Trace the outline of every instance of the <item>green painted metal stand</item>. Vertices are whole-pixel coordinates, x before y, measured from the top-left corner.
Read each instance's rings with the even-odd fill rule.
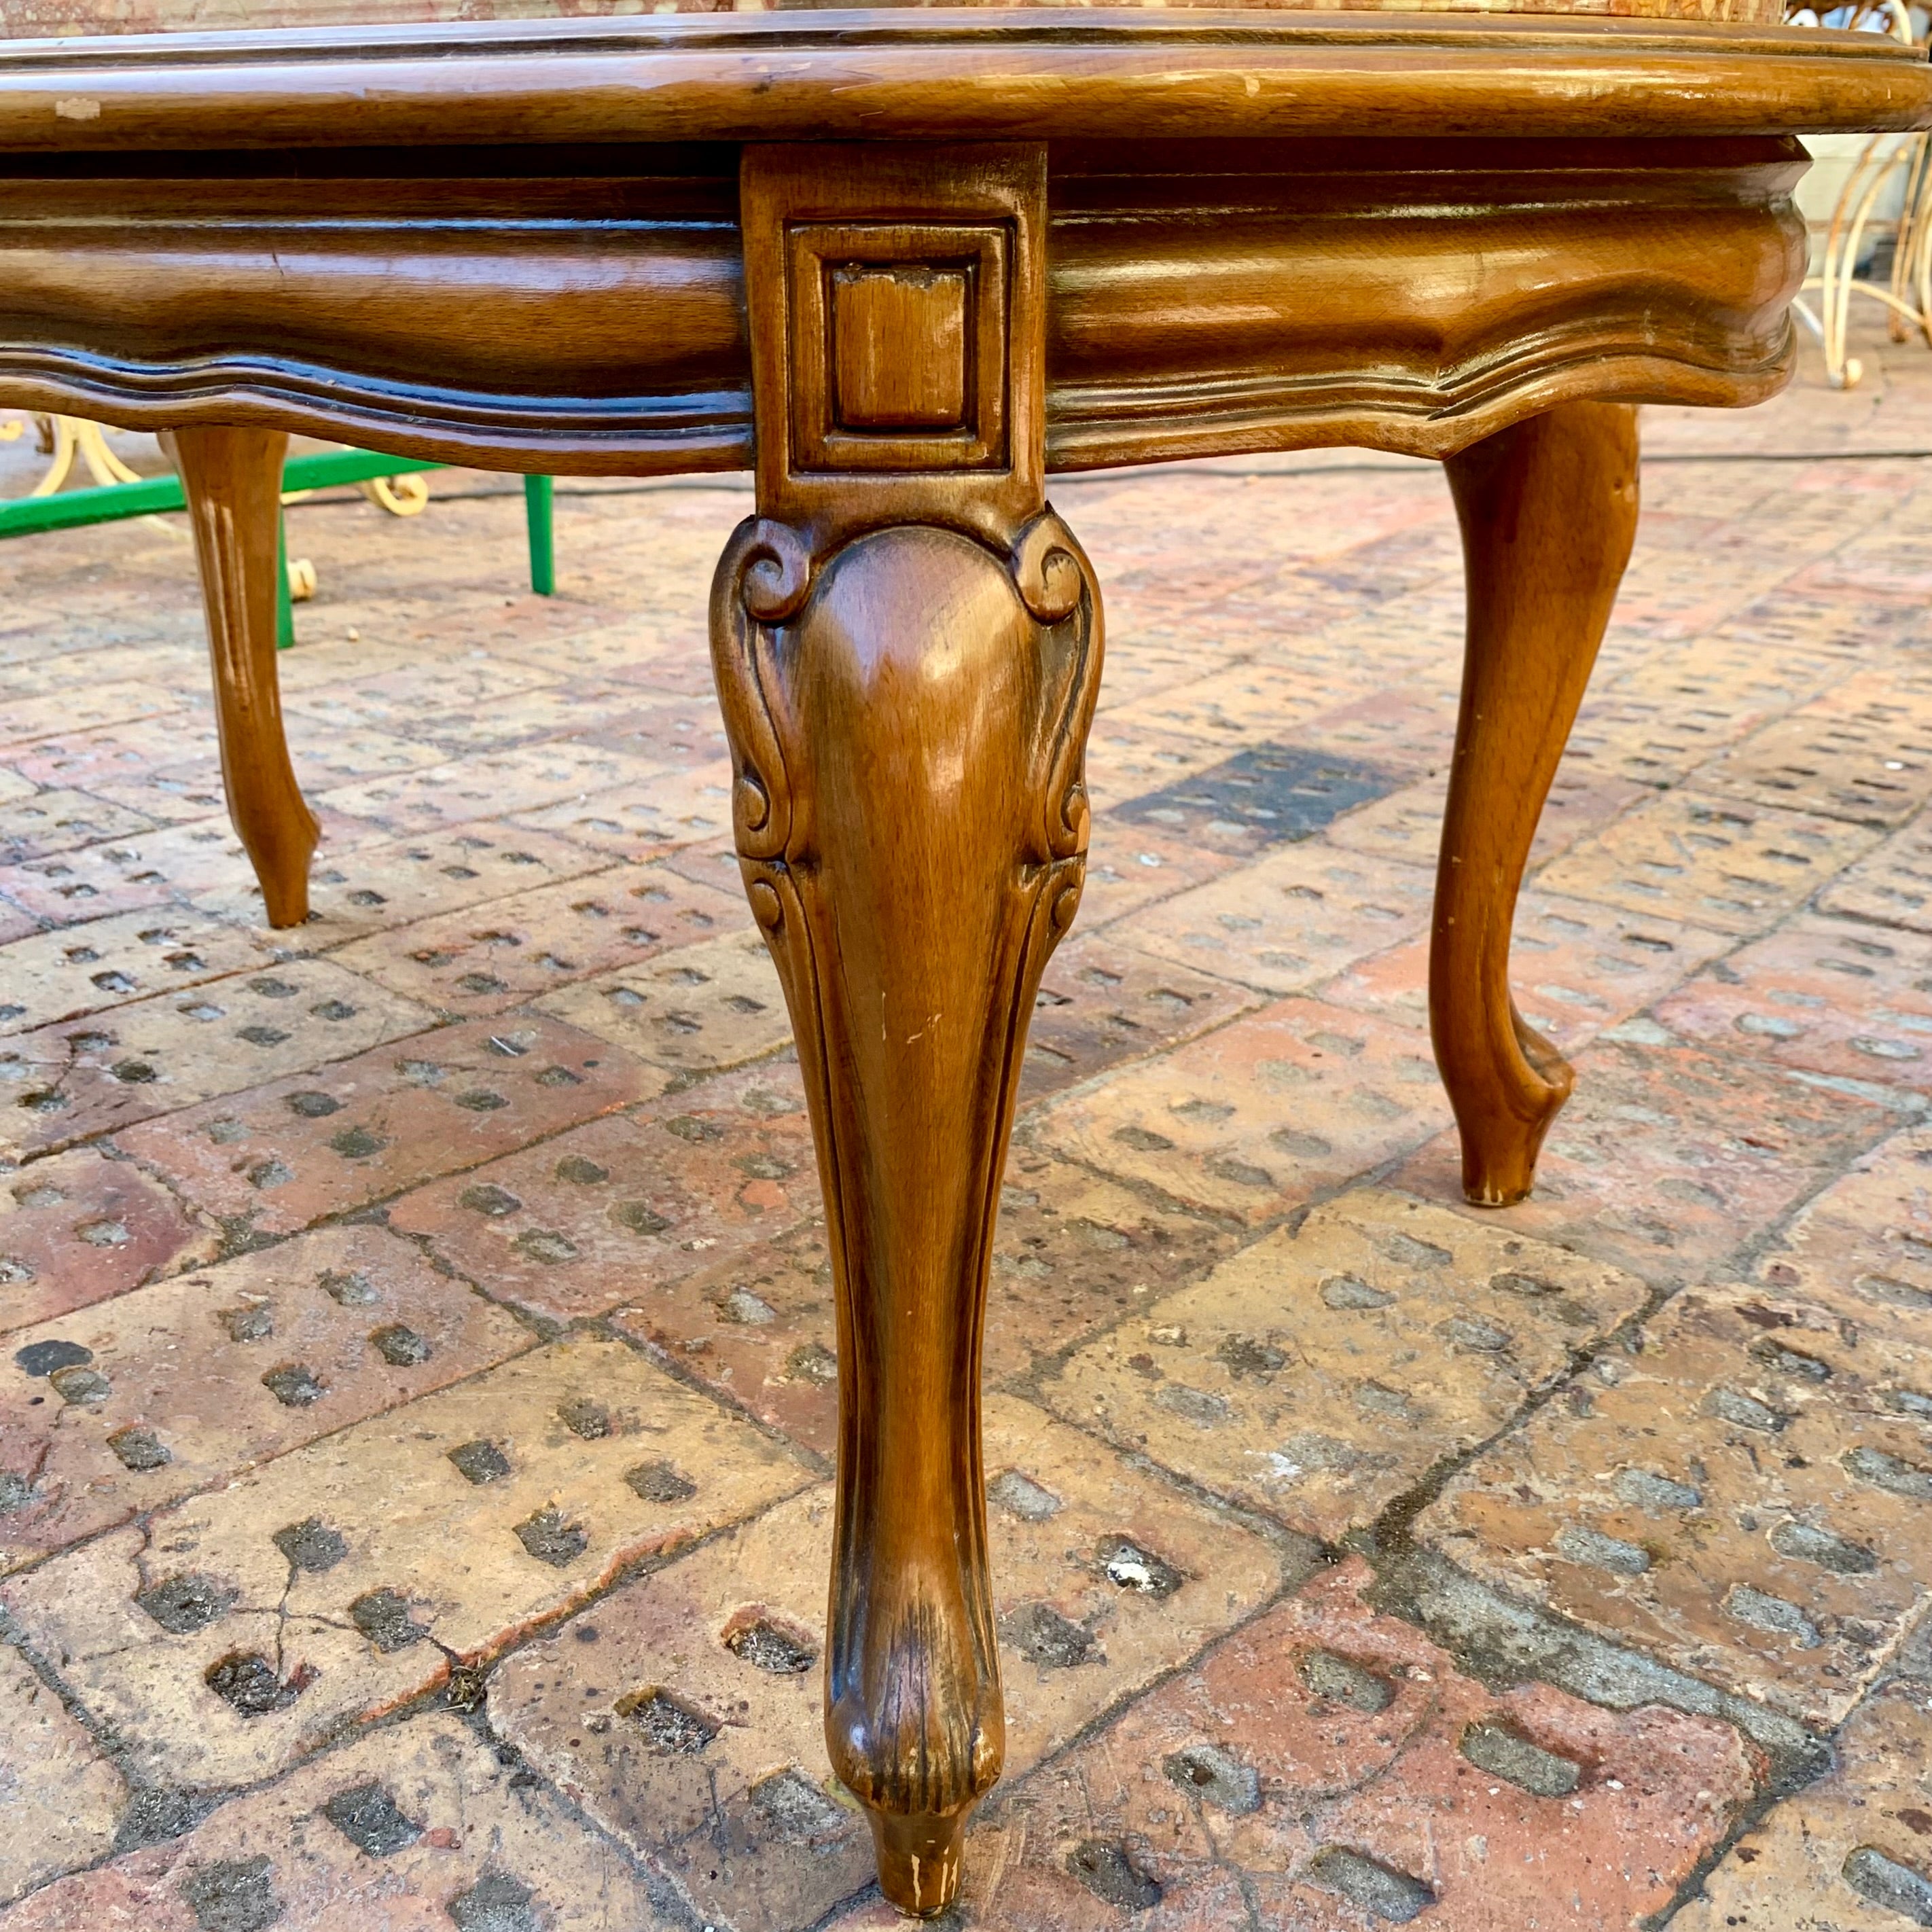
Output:
[[[555,594],[554,529],[554,478],[548,475],[530,475],[524,478],[531,586],[533,592],[546,596]]]
[[[0,502],[0,538],[74,527],[144,515],[184,511],[186,503],[179,479],[170,476]],[[282,485],[286,491],[305,490],[440,470],[448,466],[430,461],[404,460],[354,449],[292,458],[285,466]],[[554,595],[554,478],[533,475],[524,477],[531,588],[538,595]],[[278,643],[285,649],[294,642],[292,604],[289,592],[284,532],[278,577]]]

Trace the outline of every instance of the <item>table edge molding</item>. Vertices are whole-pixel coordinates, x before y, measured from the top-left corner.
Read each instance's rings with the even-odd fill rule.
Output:
[[[1210,10],[888,9],[406,28],[304,30],[21,41],[0,48],[0,153],[428,142],[1102,137],[1130,124],[1152,137],[1360,133],[1491,136],[1499,124],[1520,135],[1764,134],[1932,125],[1932,70],[1922,52],[1880,36],[1808,29],[1550,16],[1275,14]]]

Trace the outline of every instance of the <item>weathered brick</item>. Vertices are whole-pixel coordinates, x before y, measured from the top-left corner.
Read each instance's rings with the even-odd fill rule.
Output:
[[[680,944],[546,995],[537,1002],[540,1009],[625,1048],[640,1058],[676,1071],[713,1071],[764,1056],[790,1042],[791,1029],[782,989],[762,936],[754,928],[694,944]],[[712,916],[736,926],[736,912],[725,916],[720,908]]]
[[[1714,1932],[1731,1927],[1760,1932],[1830,1927],[1833,1932],[1898,1932],[1901,1927],[1932,1922],[1932,1696],[1923,1684],[1894,1682],[1882,1688],[1854,1713],[1838,1736],[1835,1766],[1821,1781],[1785,1799],[1732,1846],[1695,1897],[1670,1922],[1685,1932]]]
[[[313,1438],[464,1377],[533,1345],[533,1337],[512,1316],[430,1267],[406,1244],[377,1228],[338,1227],[300,1236],[285,1245],[171,1278],[10,1336],[0,1398],[0,1568],[14,1568],[130,1517],[236,1474]],[[301,1366],[322,1391],[315,1402],[292,1406],[278,1398],[264,1378],[292,1364]],[[376,1338],[400,1330],[414,1339],[404,1360],[384,1354]],[[85,1367],[90,1380],[51,1382],[44,1363]]]
[[[996,1229],[984,1334],[984,1373],[989,1385],[1030,1373],[1229,1250],[1234,1238],[1210,1220],[1161,1208],[1082,1168],[1019,1150],[1010,1164]],[[836,1443],[836,1334],[830,1271],[821,1222],[814,1222],[781,1240],[746,1246],[724,1261],[640,1292],[627,1286],[626,1304],[611,1311],[614,1325],[667,1352],[682,1369],[822,1454],[832,1454]]]
[[[722,763],[666,771],[642,759],[630,760],[641,768],[621,784],[591,788],[550,804],[519,810],[513,824],[556,833],[626,862],[641,862],[697,842],[728,839],[730,834],[730,767]]]
[[[220,758],[216,722],[212,710],[157,715],[46,738],[12,749],[8,764],[28,781],[13,796],[23,795],[39,786],[93,790],[97,785],[139,782],[159,771],[202,766]]]
[[[406,725],[446,751],[469,754],[547,740],[564,740],[627,751],[644,752],[644,747],[619,744],[614,735],[598,730],[632,695],[627,688],[581,677],[568,683],[532,686],[473,704],[444,705],[413,719],[405,718]],[[521,668],[508,659],[495,658],[491,667],[495,675],[505,676]]]
[[[570,1629],[510,1660],[492,1682],[492,1720],[603,1826],[675,1871],[706,1916],[779,1932],[811,1924],[870,1876],[871,1837],[850,1800],[838,1796],[824,1764],[822,1728],[824,1580],[830,1561],[830,1492],[820,1486],[620,1592]],[[1024,1514],[994,1502],[989,1516],[1007,1722],[1006,1775],[1018,1776],[1106,1708],[1182,1662],[1258,1604],[1276,1584],[1277,1562],[1259,1540],[1169,1492],[1025,1404],[996,1396],[987,1404],[987,1462],[995,1498],[1020,1475],[1044,1501]],[[769,1648],[745,1642],[761,1624],[778,1634]],[[578,1640],[584,1622],[597,1631],[594,1646]]]
[[[1583,900],[1552,896],[1533,887],[1524,894],[1516,913],[1511,952],[1511,992],[1523,1017],[1568,1052],[1673,989],[1697,967],[1736,944],[1731,937],[1667,918],[1636,914]],[[1322,988],[1324,997],[1346,1005],[1384,1011],[1408,1026],[1426,1027],[1430,940],[1425,933],[1394,949],[1356,964]]]
[[[782,1450],[616,1342],[578,1340],[553,1346],[284,1454],[215,1492],[160,1510],[142,1527],[114,1531],[0,1586],[0,1602],[94,1715],[115,1726],[136,1766],[154,1780],[192,1786],[248,1783],[285,1768],[342,1732],[445,1682],[453,1662],[476,1664],[586,1603],[632,1564],[751,1514],[800,1486],[806,1474]],[[274,1538],[313,1520],[346,1546],[326,1566],[304,1569]],[[667,1461],[692,1479],[688,1494],[631,1484],[627,1472]],[[481,1441],[496,1446],[508,1471],[476,1481],[454,1456]]]
[[[1932,709],[1919,694],[1900,689],[1896,673],[1890,670],[1853,680],[1799,710],[1766,725],[1699,772],[1700,788],[1759,803],[1822,814],[1863,824],[1890,828],[1902,823],[1932,799]]]
[[[65,1144],[357,1053],[434,1025],[435,1014],[331,963],[299,958],[184,992],[164,994],[0,1040],[0,1150],[20,1154]]]
[[[1580,843],[1545,869],[1538,881],[1543,890],[1651,914],[1664,914],[1742,935],[1761,932],[1776,923],[1877,842],[1875,831],[1846,821],[1684,790],[1672,791],[1625,814],[1601,832]]]
[[[1330,843],[1348,850],[1376,854],[1426,869],[1432,874],[1438,855],[1446,791],[1446,771],[1394,793],[1338,820],[1326,835]],[[1568,766],[1559,768],[1543,809],[1528,866],[1532,874],[1587,833],[1596,831],[1649,794],[1646,787],[1628,779],[1602,777]]]
[[[1900,927],[1920,933],[1932,932],[1932,823],[1922,814],[1908,823],[1824,884],[1817,902],[1825,912]]]
[[[325,800],[334,810],[394,836],[423,833],[478,820],[539,811],[558,802],[610,788],[633,776],[638,761],[604,748],[556,741],[477,755],[457,762],[331,790]]]
[[[522,1016],[446,1028],[126,1130],[119,1144],[212,1213],[263,1233],[292,1232],[324,1215],[355,1208],[446,1172],[477,1164],[661,1090],[665,1077],[609,1045],[543,1016]]]
[[[1042,1390],[1053,1408],[1221,1494],[1330,1540],[1370,1521],[1444,1457],[1480,1442],[1567,1371],[1574,1355],[1638,1310],[1642,1286],[1628,1275],[1510,1231],[1381,1190],[1358,1190],[1313,1210],[1296,1231],[1280,1230],[1225,1262],[1201,1283],[1162,1298],[1075,1354]]]
[[[616,685],[598,694],[601,716],[577,734],[588,742],[601,744],[669,770],[705,770],[728,758],[728,742],[708,676],[701,691],[692,695],[678,692],[640,692],[632,684]],[[708,672],[708,652],[693,652]]]
[[[1831,1312],[1748,1289],[1698,1289],[1678,1296],[1628,1348],[1612,1348],[1562,1395],[1456,1476],[1418,1522],[1420,1538],[1489,1582],[1808,1721],[1832,1725],[1841,1719],[1932,1599],[1932,1466],[1922,1406],[1932,1415],[1932,1317],[1921,1318],[1918,1342],[1870,1334]]]
[[[454,1015],[494,1013],[577,981],[638,964],[674,949],[749,927],[750,915],[742,902],[706,890],[660,865],[618,868],[568,879],[404,926],[391,926],[346,946],[337,955],[344,964],[397,991]]]
[[[1504,1924],[1623,1932],[1664,1905],[1752,1792],[1751,1762],[1728,1726],[1653,1706],[1609,1714],[1539,1684],[1492,1694],[1412,1627],[1366,1608],[1366,1565],[1351,1558],[1214,1648],[1090,1738],[997,1801],[968,1844],[962,1914],[991,1932],[1102,1932],[1138,1911],[1148,1925],[1200,1932],[1241,1922],[1277,1928],[1366,1927],[1410,1922],[1484,1932]],[[1472,1761],[1473,1740],[1498,1734],[1576,1778],[1574,1791],[1542,1795]],[[1386,1694],[1378,1708],[1358,1708],[1320,1689],[1322,1664],[1353,1672]],[[838,1932],[884,1932],[876,1907],[838,1919]]]
[[[1178,1210],[1108,1179],[1030,1149],[1018,1148],[1010,1156],[994,1238],[984,1347],[986,1374],[993,1380],[1030,1375],[1086,1340],[1091,1333],[1199,1274],[1235,1249],[1239,1238],[1215,1218]]]
[[[92,921],[84,929],[48,932],[16,940],[0,951],[0,1036],[110,1009],[152,994],[174,992],[268,963],[264,949],[244,934],[182,909],[128,911]]]
[[[647,1296],[750,1245],[783,1235],[818,1209],[817,1176],[796,1065],[788,1062],[752,1069],[665,1097],[638,1112],[590,1124],[404,1197],[390,1211],[390,1226],[418,1235],[494,1294],[560,1320],[600,1313],[625,1300]]]
[[[50,925],[69,926],[153,907],[223,916],[229,907],[239,909],[242,923],[260,922],[262,904],[245,855],[225,819],[204,816],[188,822],[21,863],[0,872],[0,891]]]
[[[1532,1196],[1498,1216],[1513,1231],[1574,1246],[1667,1286],[1719,1274],[1743,1247],[1762,1237],[1858,1153],[1882,1137],[1898,1117],[1886,1091],[1771,1067],[1684,1045],[1656,1023],[1640,1017],[1603,1034],[1576,1058],[1576,1089],[1546,1137]],[[1396,1184],[1426,1197],[1461,1206],[1460,1144],[1452,1133],[1430,1143],[1396,1172]],[[1486,1220],[1499,1210],[1467,1208]]]
[[[1713,731],[1733,742],[1762,723],[1811,699],[1833,680],[1829,662],[1816,652],[1769,649],[1761,638],[1739,635],[1735,626],[1726,625],[1700,638],[1695,651],[1639,650],[1630,665],[1600,685],[1591,698],[1654,702],[1663,706],[1664,716],[1686,717],[1706,728],[1700,742],[1706,742]],[[1645,542],[1650,542],[1657,524],[1647,518]]]
[[[1932,940],[1902,931],[1883,932],[1842,920],[1802,914],[1778,930],[1713,963],[1655,1008],[1658,1020],[1682,1036],[1772,1061],[1844,1079],[1924,1089],[1932,1082]]]
[[[1090,734],[1085,762],[1090,793],[1100,811],[1108,812],[1220,764],[1239,748],[1239,740],[1182,734],[1150,719],[1136,718],[1130,710],[1111,710],[1097,719]],[[1174,829],[1180,828],[1180,814],[1175,814]]]
[[[1687,540],[1666,554],[1648,550],[1641,536],[1619,595],[1615,622],[1618,632],[1634,628],[1645,636],[1678,644],[1734,616],[1792,574],[1792,567],[1805,554],[1802,536],[1794,530],[1792,548],[1780,554],[1774,546],[1738,541],[1734,526],[1720,533],[1731,541],[1718,541],[1708,519],[1691,518],[1688,521]]]
[[[1169,836],[1144,824],[1130,824],[1103,814],[1094,822],[1075,933],[1091,934],[1143,907],[1219,876],[1239,862],[1233,856]],[[1125,932],[1114,937],[1131,939]]]
[[[1174,684],[1108,707],[1104,729],[1124,729],[1145,734],[1154,742],[1178,736],[1204,740],[1225,748],[1245,741],[1259,742],[1281,735],[1300,721],[1331,710],[1351,696],[1340,679],[1326,670],[1247,662],[1201,676],[1180,676]]]
[[[533,638],[526,631],[507,626],[498,649],[502,656],[536,663],[548,671],[565,655],[573,667],[653,699],[675,699],[685,706],[716,704],[709,654],[705,592],[717,556],[739,516],[734,514],[722,520],[708,557],[694,564],[688,579],[668,568],[658,575],[649,608],[636,607],[640,587],[634,578],[598,609],[580,609],[578,624],[568,635],[554,640]],[[748,495],[735,500],[750,514]],[[658,747],[640,748],[661,758]]]
[[[1265,1007],[1144,1065],[1130,1066],[1035,1109],[1025,1127],[1029,1138],[1042,1149],[1060,1152],[1184,1201],[1256,1222],[1271,1218],[1424,1139],[1448,1117],[1426,1036],[1379,1018],[1310,1000],[1286,1000]]]
[[[125,1783],[93,1739],[15,1648],[0,1648],[0,1904],[104,1855],[112,1842],[117,1818],[127,1796]]]
[[[38,697],[10,697],[0,724],[0,744],[18,745],[176,710],[182,705],[180,696],[160,684],[136,680],[116,682],[69,678],[58,689]]]
[[[280,1782],[226,1804],[187,1834],[137,1850],[37,1892],[0,1918],[4,1932],[76,1932],[76,1928],[140,1925],[146,1932],[265,1932],[272,1924],[296,1932],[402,1932],[453,1926],[466,1932],[669,1932],[683,1921],[661,1910],[656,1889],[610,1841],[585,1828],[562,1802],[451,1716],[429,1714],[334,1750]]]
[[[1306,722],[1293,734],[1296,740],[1378,764],[1393,774],[1416,775],[1444,765],[1451,753],[1458,706],[1453,690],[1418,683],[1380,688]]]
[[[1756,1276],[1776,1291],[1828,1306],[1862,1326],[1890,1328],[1932,1316],[1932,1132],[1916,1126],[1880,1142],[1810,1200],[1756,1263]]]
[[[10,866],[99,841],[140,833],[152,827],[154,818],[130,806],[72,789],[48,789],[21,798],[0,800],[0,860]]]
[[[1169,899],[1133,921],[1132,943],[1160,956],[1277,994],[1309,991],[1340,970],[1394,947],[1426,929],[1433,889],[1433,874],[1377,856],[1337,850],[1322,840],[1285,848],[1200,888]]]
[[[0,946],[4,946],[16,939],[26,937],[41,930],[41,922],[31,914],[4,899],[0,899]]]
[[[480,821],[400,839],[326,840],[316,856],[310,873],[311,914],[298,937],[303,950],[320,952],[363,935],[413,924],[607,868],[602,856],[551,836]],[[236,874],[225,885],[192,887],[194,903],[226,917],[260,922],[261,901],[244,879]]]
[[[1654,789],[1670,788],[1722,754],[1726,746],[1768,714],[1762,709],[1689,696],[1641,677],[1634,682],[1616,680],[1588,694],[1568,742],[1564,763],[1568,770],[1600,782],[1616,781]]]
[[[152,758],[136,760],[134,769],[115,771],[110,764],[92,783],[100,795],[164,823],[176,824],[226,814],[226,794],[211,722],[206,736],[184,744],[179,732],[155,746]],[[292,714],[286,718],[286,734],[298,783],[311,796],[338,785],[443,762],[447,754],[441,748],[371,728],[331,730]],[[153,730],[158,740],[170,720],[153,720],[134,730]]]
[[[463,653],[418,652],[412,659],[386,664],[380,660],[339,664],[337,674],[351,673],[337,683],[298,680],[290,693],[292,736],[306,727],[318,734],[359,728],[403,728],[434,737],[439,723],[460,730],[457,721],[475,713],[488,714],[554,683],[555,679],[530,666],[476,650]]]
[[[46,1158],[20,1168],[6,1162],[0,1180],[0,1329],[15,1329],[52,1319],[208,1260],[218,1247],[217,1231],[131,1162],[88,1148]]]
[[[646,1284],[633,1277],[624,1284],[624,1300],[608,1314],[612,1328],[663,1353],[678,1369],[822,1456],[835,1455],[838,1436],[836,1328],[831,1275],[821,1223],[814,1222],[780,1239],[743,1246],[716,1265],[703,1265],[667,1281]]]
[[[1034,1004],[1021,1085],[1022,1106],[1126,1060],[1147,1058],[1222,1022],[1258,1001],[1226,982],[1102,935],[1078,936],[1060,946],[1048,964]]]

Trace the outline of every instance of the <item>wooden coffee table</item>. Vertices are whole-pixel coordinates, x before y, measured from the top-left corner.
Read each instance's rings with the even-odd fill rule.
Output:
[[[1786,378],[1805,236],[1788,202],[1807,130],[1920,127],[1932,117],[1932,71],[1892,40],[1732,21],[1514,13],[1328,14],[1249,11],[874,9],[0,44],[0,400],[166,433],[188,490],[210,624],[230,808],[278,925],[301,921],[315,832],[282,744],[274,652],[276,488],[288,431],[484,467],[626,475],[755,468],[758,510],[729,542],[712,593],[712,650],[736,769],[733,817],[748,896],[784,979],[812,1106],[838,1292],[841,1427],[826,1703],[832,1763],[871,1815],[887,1895],[927,1913],[954,1894],[967,1814],[1000,1774],[1004,1732],[978,1442],[980,1334],[992,1233],[1028,1021],[1043,964],[1078,908],[1089,823],[1082,753],[1102,672],[1100,586],[1045,492],[1048,471],[1346,443],[1444,459],[1462,525],[1470,584],[1467,668],[1438,876],[1430,998],[1437,1058],[1461,1128],[1471,1199],[1520,1199],[1571,1070],[1514,1010],[1506,967],[1520,875],[1627,558],[1636,513],[1636,402],[1748,404]]]

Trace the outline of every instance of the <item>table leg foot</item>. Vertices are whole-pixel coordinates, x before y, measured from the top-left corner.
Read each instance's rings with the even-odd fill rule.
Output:
[[[803,532],[766,518],[741,525],[721,562],[711,610],[715,670],[735,761],[734,831],[748,897],[784,981],[809,1101],[825,1199],[837,1306],[840,1425],[826,1726],[833,1768],[872,1814],[884,1890],[904,1910],[929,1916],[954,1896],[968,1812],[999,1775],[1004,1726],[988,1560],[980,1429],[980,1338],[991,1243],[1027,1029],[1042,967],[1078,905],[1088,835],[1082,755],[1100,674],[1100,610],[1088,566],[1064,525],[1045,512],[1005,550],[952,529],[897,524],[814,550]]]
[[[1528,1195],[1546,1129],[1571,1093],[1574,1073],[1558,1048],[1521,1018],[1509,990],[1509,951],[1516,897],[1542,808],[1587,683],[1631,547],[1638,509],[1636,412],[1629,405],[1574,402],[1511,427],[1450,459],[1446,466],[1462,529],[1468,587],[1467,643],[1462,701],[1438,867],[1430,967],[1430,1018],[1437,1060],[1461,1131],[1465,1195],[1477,1205],[1505,1206]]]
[[[964,1810],[947,1815],[902,1815],[872,1810],[868,1814],[874,1840],[879,1882],[883,1894],[903,1911],[917,1917],[930,1917],[944,1910],[957,1895],[969,1813]]]
[[[190,517],[206,614],[224,775],[231,820],[252,862],[274,928],[299,926],[308,916],[308,869],[320,829],[302,797],[287,752],[280,702],[276,655],[276,608],[280,479],[287,440],[285,434],[242,428],[211,427],[172,430],[163,440],[180,474]]]

